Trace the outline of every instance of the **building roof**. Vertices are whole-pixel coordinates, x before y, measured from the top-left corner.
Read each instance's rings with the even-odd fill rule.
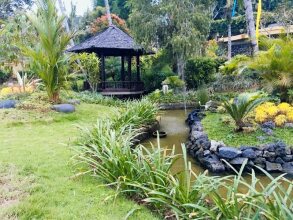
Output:
[[[260,35],[267,35],[265,36],[278,35],[284,33],[293,33],[293,24],[286,29],[282,26],[272,26],[265,28],[259,30]],[[244,41],[249,39],[249,36],[246,34],[239,34],[241,35],[236,35],[231,37],[231,40],[232,42],[237,41]],[[228,37],[221,37],[223,38],[219,38],[218,41],[220,43],[227,43],[228,41]]]
[[[154,54],[151,52],[146,52],[141,46],[137,44],[131,36],[120,29],[113,24],[104,30],[98,33],[94,36],[75,46],[66,51],[70,52],[74,52],[78,53],[83,52],[94,52],[100,55],[111,56],[134,55]]]

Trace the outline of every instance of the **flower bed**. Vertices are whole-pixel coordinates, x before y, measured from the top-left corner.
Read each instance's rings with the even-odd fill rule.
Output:
[[[235,148],[227,146],[223,143],[210,140],[204,131],[201,121],[201,113],[196,110],[189,114],[187,121],[190,128],[190,132],[187,147],[188,153],[202,165],[212,172],[221,173],[219,172],[231,171],[230,165],[237,169],[241,167],[245,160],[249,160],[246,166],[246,170],[250,170],[256,167],[261,167],[267,171],[276,172],[284,172],[293,175],[293,149],[288,147],[282,142],[269,143],[262,146],[243,146],[239,148]],[[226,163],[222,160],[225,160],[229,163]]]

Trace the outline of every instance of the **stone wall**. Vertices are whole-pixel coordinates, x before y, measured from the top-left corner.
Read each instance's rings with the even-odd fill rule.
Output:
[[[293,149],[281,142],[277,142],[263,145],[264,146],[242,146],[239,148],[235,148],[227,146],[222,142],[211,140],[208,137],[204,132],[204,129],[201,123],[201,120],[204,116],[204,114],[198,111],[192,111],[186,120],[190,128],[190,131],[187,146],[187,152],[203,166],[212,172],[218,173],[231,171],[231,167],[222,160],[225,160],[236,169],[239,169],[244,162],[248,160],[245,168],[247,172],[253,169],[257,170],[256,167],[260,167],[270,172],[280,172],[287,173],[291,176],[293,176]]]
[[[160,104],[159,105],[159,109],[162,110],[178,110],[185,109],[185,107],[188,109],[192,109],[196,107],[198,105],[195,103],[187,103],[185,106],[185,103],[162,103]]]

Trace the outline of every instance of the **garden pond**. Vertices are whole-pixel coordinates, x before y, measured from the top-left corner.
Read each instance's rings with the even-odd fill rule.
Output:
[[[160,112],[159,122],[160,124],[160,130],[167,132],[167,138],[160,138],[160,146],[166,148],[172,149],[173,146],[175,146],[175,152],[178,154],[182,154],[181,144],[187,142],[189,132],[189,128],[185,121],[187,117],[190,110],[184,111],[186,110],[165,110]],[[197,174],[204,173],[205,169],[201,167],[199,163],[192,158],[193,157],[188,156],[188,158],[191,163],[193,171]],[[173,167],[174,174],[175,173],[180,171],[184,169],[183,158],[179,158]],[[157,147],[157,138],[150,138],[146,140],[141,144],[151,148],[151,144]],[[265,186],[271,182],[269,178],[262,174],[258,174],[256,178],[259,178],[261,183]],[[251,179],[249,174],[245,174],[244,177],[248,182]],[[220,174],[216,174],[208,173],[211,175],[218,175]],[[273,176],[278,176],[278,174],[273,174]],[[221,174],[221,175],[225,175],[225,173]]]

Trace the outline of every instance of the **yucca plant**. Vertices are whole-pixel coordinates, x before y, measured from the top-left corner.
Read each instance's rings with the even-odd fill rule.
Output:
[[[236,126],[236,131],[243,131],[243,127],[245,127],[244,119],[251,111],[259,105],[268,100],[269,99],[262,94],[258,92],[255,93],[243,93],[236,97],[232,100],[227,100],[227,99],[223,101],[223,105],[226,110],[231,117],[232,117],[235,122]]]
[[[64,52],[73,35],[65,32],[63,25],[64,17],[59,17],[56,9],[54,0],[40,0],[37,5],[38,5],[37,13],[31,15],[27,15],[37,34],[37,44],[33,48],[27,45],[22,47],[22,50],[25,55],[31,59],[31,66],[41,79],[45,87],[50,100],[56,103],[59,99],[59,94],[60,90],[64,85],[68,68],[68,56]]]

